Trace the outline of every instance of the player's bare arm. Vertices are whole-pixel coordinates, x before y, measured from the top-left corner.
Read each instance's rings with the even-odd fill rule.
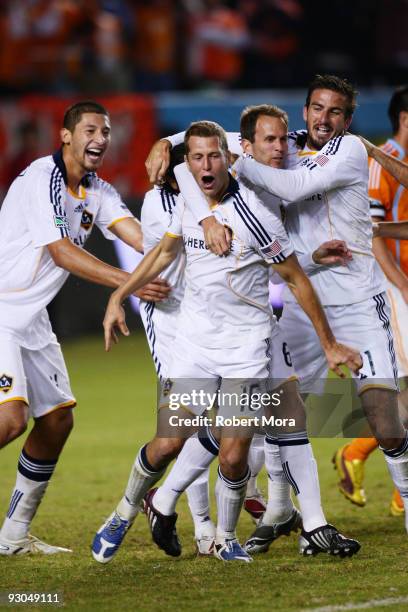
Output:
[[[408,240],[408,221],[403,221],[399,222],[377,222],[373,224],[373,237],[388,238],[399,240]]]
[[[124,300],[150,282],[160,274],[176,257],[182,245],[182,241],[181,237],[176,237],[166,234],[157,246],[148,253],[129,277],[117,290],[112,293],[107,306],[103,323],[105,339],[105,350],[109,351],[113,343],[117,343],[119,339],[114,328],[118,328],[122,334],[128,335],[129,331],[126,324],[124,311],[121,305]]]
[[[359,136],[365,147],[368,155],[374,159],[402,185],[406,188],[408,188],[408,164],[387,153],[363,137]]]
[[[277,270],[278,272],[288,285],[298,302],[310,319],[317,333],[326,356],[330,368],[339,376],[343,378],[345,376],[339,366],[344,364],[353,371],[357,372],[362,364],[361,356],[358,352],[347,346],[337,342],[332,332],[317,295],[310,281],[301,268],[295,255],[291,255],[283,262],[279,264],[273,264],[273,268]]]
[[[391,283],[399,289],[406,303],[408,304],[408,278],[404,271],[398,266],[394,257],[393,253],[389,250],[383,237],[378,235],[375,238],[375,229],[373,235],[372,249],[374,254],[384,273]],[[391,225],[398,226],[400,223],[380,223],[377,225]],[[379,219],[374,217],[375,222]],[[388,238],[392,236],[384,236]]]
[[[140,253],[143,253],[143,236],[140,222],[134,218],[128,217],[114,224],[110,229],[113,234]],[[157,278],[134,293],[136,296],[146,301],[160,301],[166,299],[171,291],[171,287],[165,279]]]
[[[170,161],[171,142],[167,139],[157,140],[153,146],[145,162],[145,164],[149,180],[153,184],[160,184],[164,180]]]

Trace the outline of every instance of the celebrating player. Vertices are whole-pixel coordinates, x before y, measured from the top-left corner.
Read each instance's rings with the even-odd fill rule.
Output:
[[[60,454],[73,425],[72,409],[76,403],[72,393],[61,349],[52,331],[46,307],[63,285],[70,272],[89,281],[110,287],[117,287],[129,277],[128,273],[102,262],[82,249],[93,226],[97,225],[108,239],[117,237],[142,252],[142,237],[140,227],[113,187],[94,174],[102,163],[110,142],[111,132],[109,115],[104,107],[94,102],[80,102],[67,109],[61,131],[62,148],[53,155],[36,160],[17,177],[8,191],[0,212],[0,448],[22,434],[26,429],[29,416],[34,417],[34,425],[25,442],[18,463],[17,477],[6,518],[0,532],[0,555],[7,555],[37,552],[48,554],[68,551],[68,549],[49,545],[29,534],[30,526],[54,471]],[[168,294],[168,286],[158,281],[139,293],[146,299],[160,299]]]
[[[408,85],[396,90],[391,98],[388,109],[388,113],[393,130],[393,136],[381,148],[375,147],[363,139],[368,152],[372,157],[369,172],[369,194],[372,218],[375,223],[385,219],[389,222],[404,220],[408,215],[408,190],[403,188],[400,183],[403,178],[402,166],[408,159]],[[382,239],[380,232],[390,231],[386,223],[384,229],[377,231],[377,236],[373,241],[373,251],[387,278],[387,293],[391,306],[391,324],[393,333],[399,379],[403,381],[405,387],[398,397],[403,414],[407,410],[408,404],[408,340],[405,329],[408,322],[408,250],[406,244]],[[363,483],[365,461],[378,446],[377,439],[360,437],[338,449],[334,457],[334,462],[340,476],[339,489],[347,499],[360,506],[365,506],[366,500]],[[392,496],[390,507],[391,514],[397,516],[404,513],[404,505],[399,492],[395,489]],[[405,174],[408,178],[408,166],[405,166]],[[400,233],[402,228],[395,225]]]

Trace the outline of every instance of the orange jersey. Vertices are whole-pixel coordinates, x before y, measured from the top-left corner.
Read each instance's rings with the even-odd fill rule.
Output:
[[[377,162],[371,158],[369,169],[369,181],[368,185],[372,216],[377,217],[387,221],[397,221],[408,220],[408,191]],[[398,241],[387,239],[386,244],[393,254],[398,264],[407,275],[408,273],[408,241]],[[386,152],[408,163],[408,157],[402,147],[393,139],[389,139],[381,148]]]

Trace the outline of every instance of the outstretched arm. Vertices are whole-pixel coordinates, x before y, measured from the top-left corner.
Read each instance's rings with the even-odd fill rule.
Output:
[[[406,188],[408,188],[408,164],[387,153],[360,135],[359,138],[363,143],[369,156],[375,160],[401,184]]]
[[[373,224],[373,237],[388,238],[400,240],[408,240],[408,221],[403,221],[399,222],[378,222]]]
[[[299,304],[310,319],[317,333],[330,368],[338,375],[344,379],[344,375],[339,366],[343,364],[356,372],[361,367],[362,363],[361,357],[358,352],[351,348],[337,342],[333,334],[317,295],[310,281],[300,266],[298,261],[295,255],[291,255],[284,262],[277,264],[273,264],[273,266],[285,281],[294,295]]]
[[[118,339],[115,330],[116,326],[125,335],[130,334],[126,324],[124,311],[121,304],[127,297],[157,277],[176,257],[182,243],[181,237],[176,237],[166,234],[157,246],[148,253],[129,277],[117,290],[112,293],[108,303],[103,324],[105,335],[105,349],[109,352],[112,342],[117,343]]]

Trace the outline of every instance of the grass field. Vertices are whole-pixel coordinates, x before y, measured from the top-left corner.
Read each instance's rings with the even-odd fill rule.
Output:
[[[107,355],[103,352],[102,337],[64,344],[64,349],[73,388],[78,400],[75,427],[32,529],[33,533],[42,539],[75,550],[71,555],[0,558],[0,592],[17,591],[33,592],[58,591],[63,594],[66,609],[107,611],[126,610],[157,611],[266,609],[291,611],[324,607],[371,601],[408,598],[407,561],[407,540],[402,519],[388,516],[388,507],[392,488],[383,459],[378,451],[369,459],[365,486],[370,501],[365,509],[355,508],[339,495],[330,459],[335,448],[343,442],[339,439],[320,439],[313,442],[319,468],[323,501],[328,520],[362,542],[362,549],[357,557],[343,561],[322,555],[312,559],[304,558],[298,554],[296,536],[277,541],[266,555],[256,557],[254,563],[225,565],[214,559],[196,559],[194,551],[191,521],[184,496],[179,505],[178,529],[183,545],[183,555],[178,559],[166,557],[151,541],[144,516],[138,517],[119,554],[111,564],[102,566],[92,560],[90,546],[95,530],[111,511],[122,494],[134,456],[141,443],[149,438],[154,430],[155,378],[143,334],[134,333]],[[15,468],[21,442],[17,441],[1,452],[2,473],[0,495],[1,514],[5,513],[15,476]],[[254,528],[247,516],[241,516],[238,534],[243,541]],[[385,604],[375,609],[407,610],[408,603]],[[266,490],[266,477],[263,473],[260,487]]]

